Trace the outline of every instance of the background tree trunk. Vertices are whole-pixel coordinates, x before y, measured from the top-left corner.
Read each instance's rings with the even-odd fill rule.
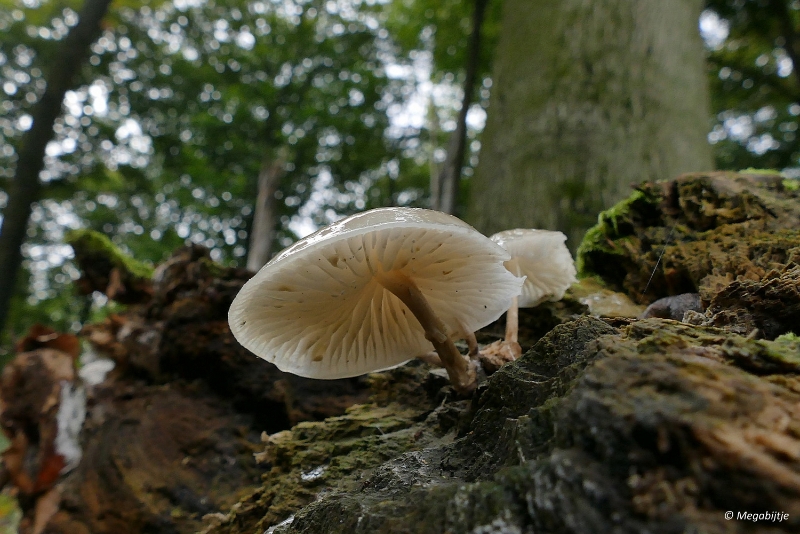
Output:
[[[269,261],[274,240],[277,214],[277,207],[275,195],[281,179],[285,173],[284,168],[285,158],[283,154],[276,157],[269,157],[265,159],[259,172],[258,185],[258,193],[255,205],[253,221],[250,236],[246,267],[251,271],[257,271]]]
[[[467,220],[487,234],[517,226],[564,230],[574,250],[586,229],[595,222],[598,212],[629,194],[629,183],[670,178],[687,171],[712,168],[711,150],[707,141],[709,102],[702,44],[697,23],[703,3],[699,0],[654,1],[606,0],[598,2],[539,0],[505,0],[501,35],[495,57],[491,100],[478,169],[472,183]]]
[[[471,105],[478,76],[481,36],[481,31],[488,0],[475,0],[473,9],[472,28],[469,44],[463,89],[462,105],[458,116],[456,129],[454,130],[448,143],[447,156],[439,174],[436,188],[432,184],[431,191],[433,199],[432,204],[433,208],[453,215],[456,211],[466,145],[467,129],[466,119]]]
[[[429,134],[431,141],[431,148],[429,156],[430,188],[430,209],[439,210],[440,198],[440,166],[436,160],[436,151],[438,147],[437,139],[440,129],[440,123],[437,112],[436,105],[431,97],[428,110],[428,124]]]
[[[107,11],[110,0],[86,0],[75,27],[71,29],[54,59],[52,69],[47,78],[47,87],[33,111],[33,125],[23,138],[13,180],[10,185],[8,205],[3,213],[2,228],[0,232],[0,331],[3,330],[22,257],[21,250],[26,234],[33,203],[39,200],[41,186],[39,175],[44,165],[45,148],[53,136],[53,126],[56,119],[61,113],[63,99],[67,90],[71,88],[75,77],[89,51],[89,47],[101,30],[100,24]]]

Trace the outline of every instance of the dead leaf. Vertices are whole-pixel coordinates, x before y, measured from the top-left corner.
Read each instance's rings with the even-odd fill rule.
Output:
[[[37,323],[29,330],[28,334],[17,343],[15,350],[18,353],[27,352],[42,348],[49,348],[69,354],[73,359],[77,359],[80,353],[80,343],[77,337],[71,334],[60,333],[46,326]]]
[[[51,488],[58,479],[62,470],[67,465],[62,454],[52,453],[43,458],[41,462],[34,487],[34,491],[41,491],[47,488]]]

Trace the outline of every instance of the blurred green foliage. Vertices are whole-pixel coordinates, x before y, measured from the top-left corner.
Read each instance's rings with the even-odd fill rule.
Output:
[[[18,531],[18,527],[22,514],[17,501],[15,497],[11,495],[8,491],[3,491],[0,495],[0,534],[16,534]],[[0,453],[4,452],[10,446],[10,442],[4,433],[0,432]]]
[[[64,241],[65,230],[87,228],[99,231],[136,258],[153,265],[187,240],[207,246],[216,260],[233,265],[244,265],[260,167],[278,155],[285,160],[285,175],[276,194],[280,210],[275,250],[292,242],[298,234],[354,211],[393,204],[425,205],[431,158],[443,159],[440,146],[446,142],[449,118],[457,113],[456,99],[441,98],[434,134],[427,137],[426,100],[417,100],[420,84],[457,95],[463,53],[461,44],[469,34],[470,3],[396,3],[374,0],[161,0],[113,2],[104,32],[93,47],[78,88],[66,95],[63,115],[55,125],[56,139],[48,146],[43,197],[34,210],[24,254],[24,268],[3,342],[5,346],[37,320],[61,329],[75,329],[88,314],[87,303],[72,292],[71,283],[78,275]],[[48,62],[76,20],[80,1],[3,0],[0,15],[0,125],[0,210],[7,202],[3,181],[12,178],[20,135],[31,126],[31,110],[44,89]],[[434,11],[434,19],[413,17],[403,25],[402,39],[394,34],[402,9],[421,9],[424,4]],[[392,120],[410,107],[422,108],[411,122]],[[437,62],[419,63],[435,49]]]
[[[784,170],[785,174],[795,178],[799,176],[800,141],[798,137],[798,117],[800,113],[800,78],[791,57],[792,46],[800,53],[800,3],[796,0],[708,0],[706,12],[701,20],[706,29],[709,48],[709,70],[713,113],[712,129],[708,139],[714,144],[717,166],[722,169],[766,168]]]
[[[19,523],[22,517],[22,513],[15,497],[7,493],[0,493],[0,534],[17,534]]]

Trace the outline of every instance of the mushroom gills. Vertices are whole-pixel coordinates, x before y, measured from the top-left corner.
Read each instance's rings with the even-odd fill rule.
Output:
[[[475,389],[477,382],[476,372],[471,362],[464,358],[455,346],[442,320],[437,316],[424,296],[412,279],[397,270],[385,273],[376,273],[375,280],[404,303],[419,322],[425,332],[425,336],[433,345],[451,381],[458,391],[462,393],[468,393]]]

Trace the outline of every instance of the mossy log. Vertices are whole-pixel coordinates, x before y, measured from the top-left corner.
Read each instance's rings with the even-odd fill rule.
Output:
[[[66,242],[72,247],[77,265],[81,271],[81,277],[76,284],[82,294],[88,295],[96,291],[105,294],[108,298],[124,304],[132,304],[146,301],[152,294],[151,279],[154,270],[147,265],[134,259],[123,252],[104,235],[94,230],[70,230],[65,237]]]
[[[707,305],[719,290],[738,279],[760,280],[767,272],[800,262],[800,194],[795,182],[774,173],[711,172],[684,175],[672,181],[641,184],[629,198],[599,215],[597,225],[590,229],[579,248],[577,260],[581,276],[598,275],[612,288],[627,294],[639,303],[649,303],[661,297],[686,293],[699,293]]]
[[[414,418],[402,399],[387,406],[373,405],[351,412],[351,418],[369,422],[370,428],[399,419],[406,421],[383,435],[361,428],[351,420],[344,434],[340,418],[313,424],[313,434],[301,426],[268,442],[266,454],[271,467],[261,489],[227,517],[217,517],[208,534],[270,532],[278,533],[471,532],[549,532],[553,533],[642,532],[793,532],[800,528],[800,363],[798,342],[754,340],[709,327],[699,327],[662,319],[647,319],[618,329],[588,316],[555,328],[521,359],[502,368],[481,389],[471,405],[445,402]],[[782,523],[727,521],[724,514],[728,510],[748,512],[781,511],[790,515]],[[264,496],[287,491],[304,507],[271,506]],[[396,457],[378,465],[371,440]],[[438,436],[443,411],[453,426]],[[323,475],[313,484],[303,481],[316,470]],[[360,465],[357,470],[341,470],[341,466]]]

